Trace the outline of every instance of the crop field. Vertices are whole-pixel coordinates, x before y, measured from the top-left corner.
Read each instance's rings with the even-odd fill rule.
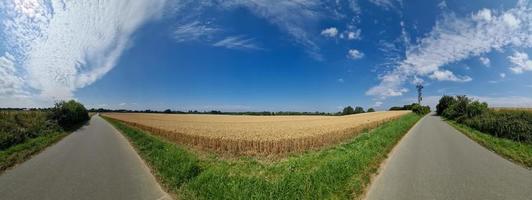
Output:
[[[163,137],[173,142],[205,150],[209,150],[237,155],[259,155],[280,154],[303,151],[341,142],[364,131],[378,126],[383,123],[400,117],[411,111],[387,111],[341,116],[256,116],[175,114],[106,113],[105,116],[121,121]]]
[[[525,111],[532,112],[532,108],[525,108],[509,107],[495,107],[491,109],[494,109],[492,110],[501,111]]]

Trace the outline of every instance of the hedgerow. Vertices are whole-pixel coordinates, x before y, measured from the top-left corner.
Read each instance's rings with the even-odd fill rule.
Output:
[[[488,104],[484,102],[480,102],[464,96],[458,96],[454,97],[448,96],[443,96],[440,100],[437,106],[437,113],[438,113],[446,118],[468,126],[482,132],[498,137],[505,138],[520,142],[531,143],[532,145],[532,112],[524,111],[501,110],[497,111],[488,109]]]

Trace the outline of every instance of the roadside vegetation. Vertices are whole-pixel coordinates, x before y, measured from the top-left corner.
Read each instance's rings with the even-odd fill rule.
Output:
[[[425,115],[431,112],[430,107],[428,106],[423,106],[417,103],[413,103],[409,105],[405,105],[401,107],[399,106],[394,106],[389,109],[390,111],[405,110],[412,110],[412,112],[413,112],[420,115]]]
[[[10,167],[25,160],[35,153],[39,152],[48,146],[58,141],[65,136],[71,131],[82,125],[88,118],[88,112],[79,102],[72,101],[57,103],[54,108],[35,110],[4,110],[0,111],[0,173]]]
[[[477,142],[503,156],[530,168],[532,165],[532,112],[524,110],[493,109],[489,109],[487,103],[474,100],[465,96],[443,96],[440,100],[437,106],[437,114],[442,116],[451,121],[450,124]]]
[[[161,137],[155,136],[148,132],[131,126],[114,119],[105,118],[127,137],[143,158],[147,161],[163,184],[172,192],[178,194],[181,199],[344,199],[361,197],[370,180],[371,175],[376,172],[380,164],[386,157],[388,153],[400,139],[422,116],[410,113],[357,136],[345,142],[326,149],[293,154],[282,160],[260,160],[253,157],[242,157],[231,159],[223,159],[214,154],[206,152],[193,152],[184,147],[168,141]]]

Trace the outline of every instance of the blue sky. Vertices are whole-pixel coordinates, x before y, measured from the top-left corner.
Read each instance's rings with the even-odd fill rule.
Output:
[[[532,107],[532,3],[528,1],[460,1],[446,0],[424,1],[374,0],[319,1],[315,0],[290,0],[273,2],[266,0],[219,0],[175,1],[157,0],[81,2],[77,1],[9,0],[0,2],[0,107],[35,107],[50,106],[57,100],[74,98],[91,107],[138,109],[214,110],[233,111],[337,111],[348,104],[384,110],[391,106],[412,103],[416,98],[415,83],[424,83],[424,104],[434,105],[442,94],[465,94],[495,106]]]

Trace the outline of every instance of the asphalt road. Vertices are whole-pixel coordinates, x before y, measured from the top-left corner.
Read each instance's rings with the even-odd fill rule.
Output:
[[[24,163],[0,175],[0,200],[28,200],[37,199],[41,200],[50,199],[56,200],[89,199],[110,199],[117,200],[122,199],[133,200],[138,199],[149,200],[171,199],[161,188],[147,167],[127,141],[118,131],[99,116],[93,116],[88,125],[83,127]]]
[[[528,170],[509,161],[486,149],[456,130],[438,117],[430,115],[422,119],[401,141],[394,149],[378,175],[369,189],[366,198],[370,200],[399,200],[434,199],[438,200],[471,199],[480,199],[487,200],[491,199],[532,200],[532,170]]]

